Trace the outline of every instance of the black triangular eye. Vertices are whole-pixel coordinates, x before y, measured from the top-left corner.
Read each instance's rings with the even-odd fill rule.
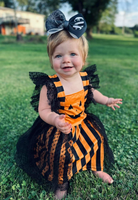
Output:
[[[82,106],[81,100],[79,106]]]
[[[73,109],[72,105],[70,105],[70,108],[69,106],[68,110]]]

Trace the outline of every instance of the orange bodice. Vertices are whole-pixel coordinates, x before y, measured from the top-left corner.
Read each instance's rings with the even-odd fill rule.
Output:
[[[54,81],[54,83],[56,87],[58,92],[56,97],[60,99],[60,106],[59,113],[65,114],[66,116],[65,120],[70,123],[73,125],[71,126],[76,126],[80,124],[86,117],[87,116],[85,112],[85,106],[84,106],[87,99],[86,97],[88,92],[89,91],[84,89],[84,88],[89,85],[89,80],[83,80],[83,78],[82,79],[83,86],[83,90],[77,92],[69,95],[65,95],[65,93],[61,82],[58,78],[57,75],[52,75],[54,76],[48,76],[51,78],[57,78],[58,81]],[[85,72],[80,72],[80,75],[81,77],[85,77],[87,73]],[[59,87],[60,89],[60,90],[58,89]]]

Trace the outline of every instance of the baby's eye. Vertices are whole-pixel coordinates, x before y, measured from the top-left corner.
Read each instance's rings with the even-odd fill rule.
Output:
[[[56,55],[55,58],[60,58],[62,56],[60,55]]]
[[[71,53],[71,56],[75,56],[76,54],[75,53]]]

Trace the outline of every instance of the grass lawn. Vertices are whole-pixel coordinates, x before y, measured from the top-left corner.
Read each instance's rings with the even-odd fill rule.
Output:
[[[115,161],[114,169],[104,169],[114,177],[114,184],[110,186],[104,183],[89,172],[83,172],[76,175],[70,182],[70,188],[67,200],[88,200],[92,199],[103,200],[138,200],[138,113],[138,40],[132,37],[122,36],[94,35],[94,39],[89,42],[89,48],[88,65],[97,64],[97,69],[100,79],[100,91],[104,94],[111,97],[122,98],[123,102],[120,109],[114,111],[107,107],[102,105],[90,105],[89,109],[100,118],[104,125],[108,136],[110,145],[114,153]],[[40,200],[53,200],[53,193],[44,186],[40,186],[36,183],[24,172],[16,165],[14,158],[17,141],[20,135],[24,133],[32,124],[37,116],[30,104],[30,99],[34,86],[27,74],[31,71],[35,71],[44,72],[51,75],[55,72],[51,70],[46,50],[46,41],[45,37],[39,38],[35,41],[25,38],[23,42],[16,43],[15,38],[0,36],[0,200],[21,200],[25,199]]]

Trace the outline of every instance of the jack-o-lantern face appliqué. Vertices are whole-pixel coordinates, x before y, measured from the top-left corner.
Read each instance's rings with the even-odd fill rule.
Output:
[[[78,110],[76,110],[76,115],[68,115],[69,117],[73,119],[78,119],[76,118],[80,117],[83,112],[82,110],[81,112],[77,114]],[[70,105],[68,109],[69,110],[74,109],[72,105]],[[79,107],[83,106],[82,105],[82,102],[80,101]]]

